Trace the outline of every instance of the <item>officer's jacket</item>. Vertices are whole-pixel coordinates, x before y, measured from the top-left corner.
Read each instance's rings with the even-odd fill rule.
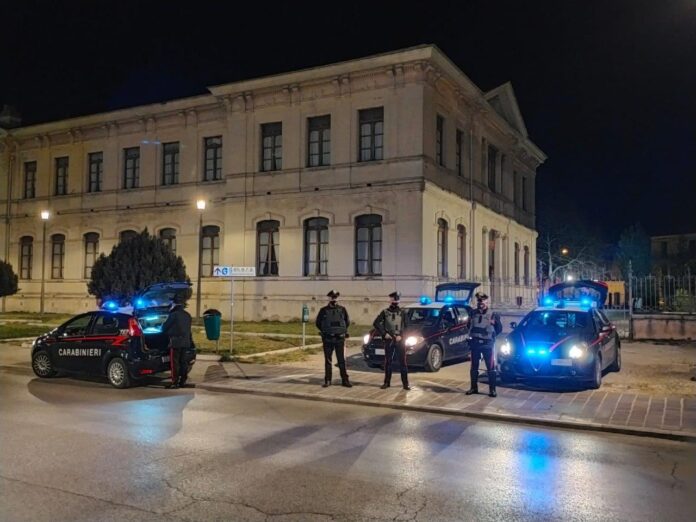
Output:
[[[484,341],[493,341],[496,335],[502,331],[502,326],[500,318],[498,314],[494,313],[488,308],[484,311],[475,308],[471,314],[470,331],[470,336],[474,339],[478,339]]]
[[[323,336],[345,336],[350,325],[347,309],[341,305],[335,304],[337,305],[327,305],[321,308],[317,316],[315,324],[317,328]],[[341,314],[346,327],[344,329],[342,325],[325,324],[328,315],[333,315],[334,311]]]
[[[405,326],[405,315],[404,310],[397,306],[390,306],[382,311],[374,321],[373,326],[383,338],[387,333],[392,336],[401,335]]]
[[[193,347],[193,343],[191,331],[191,317],[189,313],[184,310],[182,306],[178,306],[170,312],[166,320],[162,326],[162,333],[169,335],[170,345],[173,348],[184,348]]]

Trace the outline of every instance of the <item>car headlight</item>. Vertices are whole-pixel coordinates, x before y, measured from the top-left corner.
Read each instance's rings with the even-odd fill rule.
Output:
[[[512,350],[512,345],[508,342],[504,342],[500,347],[500,353],[504,355],[510,355]]]
[[[421,342],[423,341],[423,337],[417,336],[411,336],[407,337],[404,343],[406,347],[411,347],[415,346]]]
[[[584,346],[580,345],[573,345],[570,349],[568,353],[569,357],[573,359],[578,359],[582,357],[585,353],[585,349]]]
[[[363,338],[363,342],[365,345],[369,344],[371,337],[369,333],[367,334],[365,334]]]

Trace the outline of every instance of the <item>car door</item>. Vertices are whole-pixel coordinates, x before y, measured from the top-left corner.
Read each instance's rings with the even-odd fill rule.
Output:
[[[605,360],[607,364],[614,361],[616,356],[617,334],[614,326],[605,314],[600,310],[595,310],[596,313],[601,323],[601,332],[604,337],[606,354],[602,357],[607,357]]]
[[[82,367],[84,362],[80,355],[80,348],[82,348],[94,317],[94,313],[90,312],[76,316],[60,327],[56,335],[56,340],[52,346],[52,353],[56,368],[71,372],[82,372],[86,370]]]
[[[458,322],[458,315],[453,306],[445,306],[441,311],[441,326],[444,334],[442,334],[445,352],[445,359],[449,359],[461,356],[465,354],[466,346],[466,334],[463,325]]]
[[[87,373],[96,374],[102,374],[102,361],[104,357],[112,347],[121,343],[127,335],[128,326],[126,315],[109,312],[97,312],[82,343],[84,349],[81,353],[81,365]]]
[[[615,356],[614,351],[613,337],[610,323],[601,317],[597,310],[593,310],[593,321],[596,327],[597,341],[599,344],[599,350],[601,351],[603,368],[607,366],[613,361]]]

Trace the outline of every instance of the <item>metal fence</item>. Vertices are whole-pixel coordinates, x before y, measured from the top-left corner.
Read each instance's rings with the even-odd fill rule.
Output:
[[[632,277],[631,282],[631,293],[633,301],[633,313],[650,312],[675,312],[696,313],[696,275],[686,274],[681,276],[665,275],[652,275],[641,277]]]

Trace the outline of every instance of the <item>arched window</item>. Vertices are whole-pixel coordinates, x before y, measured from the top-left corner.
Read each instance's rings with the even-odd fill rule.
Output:
[[[220,227],[212,225],[202,227],[202,243],[201,252],[202,256],[201,263],[201,276],[211,277],[213,274],[214,266],[219,264],[220,234]]]
[[[525,286],[529,286],[530,282],[529,277],[529,268],[530,270],[529,263],[530,262],[529,255],[529,247],[525,245],[524,250],[524,284]]]
[[[172,228],[164,228],[160,230],[159,235],[160,239],[169,247],[174,254],[176,254],[176,230]]]
[[[441,218],[437,220],[438,225],[437,240],[437,273],[438,277],[448,277],[447,254],[447,247],[448,225],[447,221]]]
[[[119,241],[122,242],[129,240],[133,238],[139,234],[134,230],[125,230],[120,232],[119,237]]]
[[[65,235],[61,234],[55,234],[51,236],[51,279],[63,279],[63,274],[65,250]]]
[[[277,276],[279,273],[279,260],[278,256],[279,250],[279,221],[275,220],[267,220],[257,223],[257,275],[262,276]]]
[[[356,244],[355,253],[356,275],[362,276],[373,275],[381,275],[382,261],[382,217],[376,214],[360,215],[355,219],[356,233]]]
[[[304,275],[327,275],[328,259],[328,243],[329,233],[328,228],[329,222],[327,218],[318,217],[304,220]]]
[[[460,279],[466,279],[466,228],[462,225],[457,225],[457,277]]]
[[[84,272],[83,277],[86,279],[90,279],[92,270],[98,255],[99,245],[99,234],[93,232],[84,234]]]
[[[515,242],[514,247],[514,283],[519,286],[520,278],[519,264],[520,258],[520,244],[517,242]]]
[[[31,279],[32,275],[33,255],[33,238],[30,236],[24,236],[20,238],[20,279]]]

